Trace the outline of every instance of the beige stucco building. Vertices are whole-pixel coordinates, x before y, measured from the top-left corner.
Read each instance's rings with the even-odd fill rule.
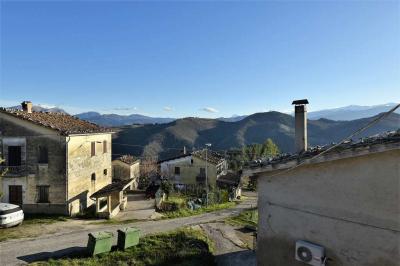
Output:
[[[300,153],[282,156],[263,161],[259,165],[245,170],[244,175],[256,177],[258,181],[258,209],[259,213],[257,247],[257,265],[339,265],[396,266],[400,260],[400,130],[365,139],[356,143],[350,141],[334,147],[330,146],[322,148],[307,149],[307,145],[303,145]],[[299,249],[303,244],[313,255],[311,257],[305,249]],[[305,259],[306,264],[295,259]],[[304,132],[300,125],[299,131]]]
[[[131,190],[137,189],[139,181],[140,173],[140,160],[132,156],[128,155],[123,155],[112,161],[113,180],[126,180],[133,179],[132,183],[130,187]]]
[[[199,185],[204,186],[206,181],[206,168],[207,170],[207,181],[209,186],[215,187],[217,179],[222,175],[226,174],[227,170],[227,162],[222,156],[215,152],[209,150],[206,157],[206,150],[201,150],[185,154],[165,160],[159,162],[160,171],[162,176],[167,177],[173,184],[180,185],[194,186]]]
[[[90,195],[111,183],[111,132],[107,129],[62,113],[32,112],[32,104],[28,102],[23,102],[23,110],[0,109],[0,156],[6,160],[0,167],[7,170],[7,174],[1,179],[2,196],[1,201],[22,205],[24,212],[35,213],[56,213],[70,215],[76,214],[84,210],[94,203]]]

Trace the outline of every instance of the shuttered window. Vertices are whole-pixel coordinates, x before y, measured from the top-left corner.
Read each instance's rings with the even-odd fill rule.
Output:
[[[49,203],[49,186],[39,186],[37,187],[38,193],[38,203]]]
[[[103,153],[107,153],[108,152],[107,149],[107,141],[105,141],[107,140],[103,141]]]
[[[41,146],[39,146],[39,156],[38,163],[43,164],[47,164],[48,162],[48,151],[47,147]]]
[[[94,142],[91,142],[91,155],[92,157],[96,155],[96,142],[92,141]]]

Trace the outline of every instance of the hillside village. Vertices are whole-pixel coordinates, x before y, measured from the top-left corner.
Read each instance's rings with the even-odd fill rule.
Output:
[[[279,1],[214,0],[210,1],[21,1],[3,0],[0,6],[0,266],[360,266],[400,266],[400,1],[311,1],[307,0]]]
[[[228,150],[223,153],[213,151],[211,143],[198,150],[189,151],[184,145],[179,154],[165,159],[157,160],[126,154],[114,154],[113,129],[104,127],[58,112],[33,112],[31,101],[24,101],[19,109],[1,108],[0,113],[1,135],[0,139],[3,175],[1,179],[1,202],[19,206],[26,215],[60,215],[79,219],[81,223],[86,219],[112,219],[116,224],[137,220],[148,221],[197,215],[203,212],[215,211],[245,204],[254,189],[258,192],[258,222],[254,220],[256,227],[249,227],[254,240],[258,265],[268,260],[273,265],[303,265],[294,261],[309,261],[317,265],[351,265],[357,260],[362,265],[378,265],[381,261],[388,265],[395,265],[400,258],[391,251],[398,238],[398,201],[394,200],[399,196],[397,187],[392,185],[399,180],[400,130],[383,132],[376,136],[309,148],[308,141],[307,99],[292,102],[295,107],[294,154],[279,153],[279,148],[269,138],[265,146],[252,145],[245,153],[249,161],[235,165],[233,160],[239,151]],[[255,255],[248,259],[247,263],[255,263]],[[354,232],[347,235],[338,234],[345,231]],[[304,249],[304,253],[295,253],[296,249]],[[341,192],[346,197],[334,198]],[[384,241],[379,241],[380,235],[385,235]],[[207,227],[201,227],[206,231],[211,229]]]

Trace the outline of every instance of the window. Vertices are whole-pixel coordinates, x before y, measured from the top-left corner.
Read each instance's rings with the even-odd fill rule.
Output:
[[[95,181],[96,179],[96,174],[94,173],[92,173],[91,178],[92,181]]]
[[[39,186],[37,187],[38,193],[38,203],[49,203],[49,186]]]
[[[43,164],[47,164],[48,162],[48,151],[47,147],[41,146],[39,146],[39,154],[38,163]]]
[[[193,164],[193,159],[191,159],[191,164]]]
[[[106,177],[108,172],[107,170],[108,169],[104,169],[103,172],[103,173]]]
[[[180,175],[180,167],[175,167],[175,175]]]
[[[107,141],[105,141],[107,140],[103,141],[103,153],[107,153]]]
[[[200,176],[205,176],[206,175],[205,172],[205,168],[200,168]]]
[[[21,166],[21,146],[8,146],[8,166]]]
[[[92,157],[96,155],[96,142],[92,141],[94,142],[91,142],[91,155]]]

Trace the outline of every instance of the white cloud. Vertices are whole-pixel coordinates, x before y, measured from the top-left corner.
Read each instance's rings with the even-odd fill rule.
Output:
[[[211,113],[216,113],[220,112],[216,109],[212,107],[205,107],[200,110]]]
[[[173,108],[168,106],[165,106],[163,109],[164,111],[169,112],[173,111]]]

